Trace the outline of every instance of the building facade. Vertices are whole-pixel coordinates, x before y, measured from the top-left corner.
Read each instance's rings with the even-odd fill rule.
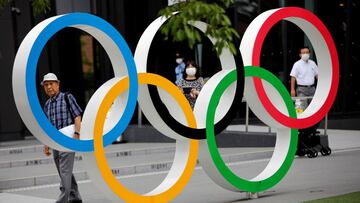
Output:
[[[15,106],[12,91],[12,67],[17,49],[25,36],[37,23],[49,17],[70,12],[85,12],[94,14],[108,21],[122,34],[133,52],[142,33],[151,22],[158,17],[158,11],[174,1],[162,0],[143,1],[135,0],[51,0],[51,10],[45,14],[34,17],[30,0],[15,0],[0,10],[0,59],[0,88],[1,92],[0,107],[0,141],[22,139],[26,136],[31,136],[21,120]],[[340,68],[340,82],[337,98],[330,112],[329,117],[343,123],[347,123],[346,128],[353,129],[359,129],[358,124],[346,121],[360,119],[360,88],[356,78],[360,77],[360,48],[359,31],[355,28],[357,19],[360,19],[360,0],[337,0],[333,1],[313,0],[235,0],[235,4],[228,9],[227,13],[231,19],[236,30],[242,35],[251,21],[262,12],[270,9],[287,6],[296,6],[308,9],[316,14],[328,28],[334,39],[339,54]],[[87,102],[95,90],[102,84],[113,76],[112,67],[108,57],[103,48],[88,34],[73,28],[66,28],[55,35],[47,44],[43,51],[38,64],[37,78],[39,82],[46,72],[55,72],[60,78],[63,91],[70,91],[75,95],[81,107],[85,108]],[[175,81],[175,54],[179,52],[183,54],[186,59],[194,59],[200,66],[200,72],[203,77],[210,77],[220,69],[220,64],[209,40],[203,35],[203,43],[192,50],[188,48],[187,43],[174,43],[170,40],[166,42],[159,32],[155,38],[150,50],[148,64],[148,70],[164,76]],[[304,45],[312,46],[300,29],[288,22],[281,22],[272,28],[263,45],[261,64],[280,78],[288,88],[290,84],[289,73],[293,64],[298,58],[297,49]],[[39,100],[43,104],[46,98],[39,83],[38,90]],[[147,124],[146,119],[135,114],[131,123],[141,122]],[[244,116],[244,109],[239,109],[238,117],[239,123]],[[316,52],[312,55],[316,59]]]

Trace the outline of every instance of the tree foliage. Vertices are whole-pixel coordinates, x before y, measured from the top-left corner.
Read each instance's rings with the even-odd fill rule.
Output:
[[[160,10],[159,15],[167,17],[170,17],[161,29],[162,35],[163,33],[167,41],[170,37],[174,41],[179,42],[187,40],[189,47],[193,48],[196,43],[201,43],[201,38],[200,31],[188,23],[190,22],[202,21],[208,24],[205,34],[206,35],[216,39],[214,47],[219,56],[224,48],[229,48],[232,53],[236,55],[236,49],[234,43],[235,39],[239,38],[239,34],[237,32],[232,26],[230,20],[226,14],[225,9],[229,7],[233,2],[233,0],[219,0],[216,2],[210,3],[194,0],[190,0],[178,3]],[[179,13],[174,15],[174,11]]]
[[[0,8],[2,8],[9,4],[12,0],[0,0]]]
[[[29,0],[31,3],[33,11],[33,15],[36,16],[41,15],[39,14],[45,13],[50,10],[50,0]],[[0,0],[0,9],[4,8],[6,6],[12,2],[14,0]]]
[[[32,4],[33,12],[34,16],[37,16],[41,14],[41,13],[45,13],[51,9],[50,4],[50,0],[32,0]]]
[[[160,10],[159,15],[167,17],[171,17],[164,25],[161,29],[161,31],[164,35],[166,39],[172,38],[174,41],[178,42],[187,40],[189,47],[193,48],[195,44],[202,42],[200,31],[193,27],[189,22],[202,21],[208,24],[205,34],[206,35],[216,39],[214,46],[219,56],[224,48],[229,48],[232,53],[236,55],[236,49],[234,43],[235,39],[239,38],[239,34],[237,32],[232,26],[230,20],[226,14],[225,9],[229,7],[233,2],[235,0],[216,0],[211,3],[195,0],[188,0],[186,1],[172,5]],[[45,13],[50,10],[50,0],[28,0],[31,1],[34,16],[37,16],[42,13]],[[0,10],[10,3],[14,0],[0,0]],[[174,12],[179,12],[175,15],[173,15]]]

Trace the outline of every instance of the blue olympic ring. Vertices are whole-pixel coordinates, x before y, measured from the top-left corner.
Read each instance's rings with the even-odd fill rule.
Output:
[[[90,14],[80,13],[73,13],[69,14],[66,14],[49,23],[41,32],[35,41],[33,46],[31,49],[27,63],[26,76],[26,89],[31,109],[36,119],[41,127],[51,139],[69,149],[76,151],[81,151],[85,152],[94,150],[93,144],[93,140],[76,140],[66,136],[55,128],[49,121],[45,115],[39,101],[36,89],[36,70],[39,57],[45,45],[52,36],[63,28],[78,25],[87,25],[101,30],[111,38],[118,47],[122,53],[128,69],[128,75],[130,80],[128,101],[122,117],[113,129],[104,136],[104,146],[111,144],[127,127],[132,117],[137,103],[138,81],[137,73],[134,59],[130,49],[120,33],[111,25],[103,19]]]

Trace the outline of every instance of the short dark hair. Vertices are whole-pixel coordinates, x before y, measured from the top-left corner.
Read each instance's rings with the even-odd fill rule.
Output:
[[[191,65],[196,68],[198,68],[197,63],[196,65],[195,61],[191,60],[189,60],[186,62],[186,66],[187,68],[190,64]]]
[[[182,54],[180,53],[176,53],[175,56],[177,58],[184,58]]]
[[[299,47],[298,53],[300,54],[302,49],[308,49],[310,53],[311,51],[309,47],[310,46],[304,46],[300,48]]]
[[[199,77],[201,77],[200,71],[198,66],[195,62],[194,60],[188,60],[186,63],[185,69],[185,73],[183,75],[183,79],[187,78],[186,77],[186,69],[190,64],[197,69],[195,76],[198,80]]]

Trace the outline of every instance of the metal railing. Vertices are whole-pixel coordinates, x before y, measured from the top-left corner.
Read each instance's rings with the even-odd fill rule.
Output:
[[[247,103],[245,98],[242,98],[242,102],[244,102],[246,103],[245,120],[245,132],[249,132],[249,107],[248,103]],[[328,121],[328,112],[325,116],[324,125],[324,135],[327,135]],[[312,96],[306,96],[301,97],[292,97],[293,102],[294,101],[298,99],[311,99],[314,97]],[[271,133],[271,128],[272,127],[268,126],[269,130],[268,129],[268,133]]]
[[[249,107],[248,103],[247,103],[245,98],[243,96],[242,101],[246,103],[245,120],[245,131],[246,133],[249,132]],[[141,107],[140,109],[138,105],[138,127],[141,128],[142,126],[142,118]],[[328,112],[325,117],[324,126],[324,135],[327,135],[328,121]],[[298,99],[311,99],[314,97],[310,96],[306,96],[308,97],[292,97],[293,102],[294,101]],[[268,133],[271,133],[271,128],[272,127],[268,126]]]

